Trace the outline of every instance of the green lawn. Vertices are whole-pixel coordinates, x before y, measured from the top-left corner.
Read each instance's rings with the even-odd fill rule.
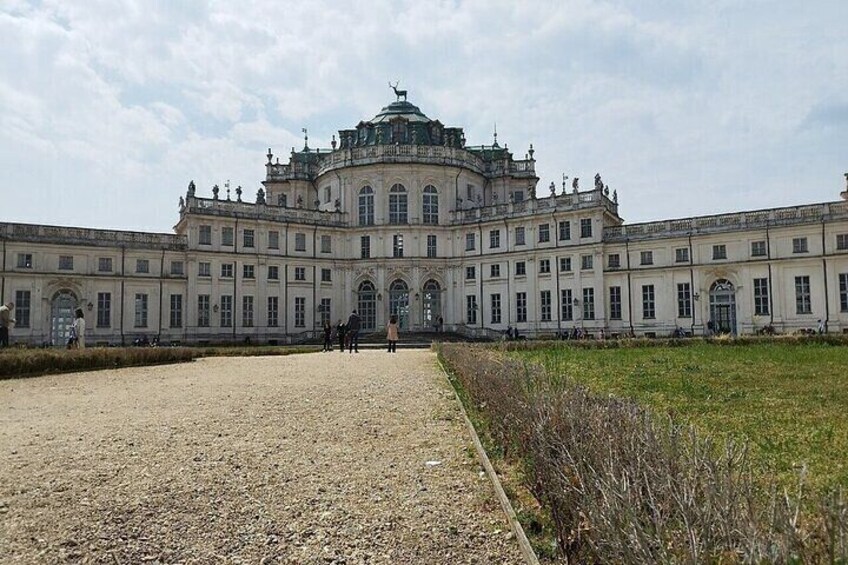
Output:
[[[661,413],[671,413],[677,421],[688,422],[714,436],[748,439],[752,461],[766,473],[774,473],[786,487],[796,484],[796,469],[805,462],[809,472],[807,483],[817,489],[838,484],[848,488],[848,348],[817,344],[764,344],[722,347],[708,344],[698,344],[684,347],[664,348],[584,349],[561,347],[512,353],[539,362],[555,375],[569,377],[599,392],[633,398]]]

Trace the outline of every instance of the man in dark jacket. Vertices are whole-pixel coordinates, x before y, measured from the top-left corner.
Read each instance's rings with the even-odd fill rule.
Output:
[[[348,320],[347,325],[349,344],[349,353],[356,351],[358,354],[358,336],[360,328],[360,318],[355,309],[353,310]]]

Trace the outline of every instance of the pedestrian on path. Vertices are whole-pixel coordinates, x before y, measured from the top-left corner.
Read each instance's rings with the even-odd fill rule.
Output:
[[[332,344],[331,342],[333,329],[331,325],[329,320],[325,320],[323,328],[324,341],[323,350],[321,351],[325,352],[332,351]]]
[[[340,352],[344,353],[345,347],[347,330],[347,326],[339,318],[336,328],[337,335],[339,343]]]
[[[9,335],[10,325],[15,324],[16,320],[11,317],[11,312],[15,306],[13,302],[8,303],[0,306],[0,347],[9,347]]]
[[[73,323],[73,327],[75,336],[75,348],[80,349],[85,349],[85,332],[86,324],[83,311],[80,307],[75,310],[75,318]]]
[[[358,352],[358,336],[361,322],[356,310],[353,310],[348,320],[347,325],[349,344],[349,353]]]
[[[387,325],[387,330],[388,352],[391,353],[396,353],[397,342],[398,340],[398,321],[396,315],[392,315],[388,324]]]

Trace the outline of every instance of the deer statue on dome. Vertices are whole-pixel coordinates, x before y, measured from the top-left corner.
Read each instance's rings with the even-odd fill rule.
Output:
[[[398,90],[399,80],[393,86],[390,81],[389,85],[393,90],[395,94],[398,102],[400,98],[403,97],[403,101],[407,101],[407,90]]]

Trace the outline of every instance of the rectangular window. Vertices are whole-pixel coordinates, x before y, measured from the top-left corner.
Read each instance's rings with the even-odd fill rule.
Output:
[[[642,301],[643,319],[655,319],[656,315],[655,306],[655,292],[654,285],[642,285]]]
[[[233,297],[230,295],[221,295],[220,322],[220,327],[233,327]]]
[[[540,259],[539,262],[539,273],[542,274],[549,274],[551,269],[550,266],[550,259]]]
[[[844,234],[836,234],[836,250],[848,250],[848,233]]]
[[[751,257],[763,257],[767,255],[766,248],[766,241],[752,241],[751,244]]]
[[[73,256],[61,255],[59,257],[59,262],[58,266],[59,270],[73,270],[74,266],[74,260]]]
[[[305,297],[295,297],[295,319],[294,326],[300,328],[305,327],[305,305],[306,301]]]
[[[517,292],[516,295],[516,322],[522,323],[527,321],[527,296],[526,292]]]
[[[466,233],[466,245],[465,247],[466,251],[471,251],[475,250],[476,246],[476,239],[474,233]]]
[[[476,267],[474,266],[467,266],[466,269],[465,279],[468,280],[472,280],[476,279]]]
[[[267,268],[267,276],[268,280],[275,280],[273,281],[279,280],[279,266],[269,265]]]
[[[515,264],[515,275],[518,276],[526,276],[526,263],[523,261],[517,261]]]
[[[234,232],[233,227],[222,227],[222,246],[234,246]]]
[[[561,289],[561,300],[560,304],[562,320],[573,320],[573,294],[571,289]]]
[[[581,270],[593,270],[593,255],[581,255]]]
[[[547,222],[543,224],[539,225],[538,232],[538,239],[539,243],[544,243],[550,241],[550,226]]]
[[[202,294],[198,296],[198,302],[197,323],[198,327],[210,327],[210,295],[202,295]]]
[[[570,225],[571,225],[569,221],[559,221],[559,241],[566,241],[571,239],[571,234]]]
[[[199,225],[199,245],[212,245],[212,229],[211,225]]]
[[[331,298],[322,298],[319,305],[318,310],[320,314],[322,328],[325,323],[332,323],[331,316],[332,312],[331,305]]]
[[[321,253],[332,253],[331,239],[331,235],[321,235]]]
[[[470,296],[466,296],[466,316],[467,324],[477,324],[477,303],[475,294]]]
[[[249,295],[242,296],[242,327],[253,327],[254,323],[254,297]]]
[[[494,264],[490,266],[490,277],[493,278],[499,278],[500,276],[500,264]]]
[[[136,273],[149,273],[149,260],[145,259],[137,259],[136,264]]]
[[[753,278],[754,298],[754,315],[759,316],[764,316],[769,315],[769,293],[768,278]]]
[[[793,238],[793,253],[799,254],[800,253],[808,253],[808,243],[806,237],[800,237],[798,238]]]
[[[295,267],[294,270],[294,280],[297,281],[305,281],[306,279],[306,268],[304,267]]]
[[[586,320],[595,320],[594,292],[594,288],[583,288],[583,318]]]
[[[653,265],[653,255],[652,251],[641,251],[640,254],[640,265]]]
[[[255,279],[255,265],[243,265],[243,279]]]
[[[592,227],[592,219],[580,219],[581,233],[581,238],[591,238],[593,234]]]
[[[171,261],[170,266],[170,272],[172,276],[183,276],[184,272],[184,265],[183,261],[178,261],[174,260],[176,261]]]
[[[524,201],[524,191],[522,190],[512,191],[512,198],[514,203],[519,203]]]
[[[364,259],[370,258],[371,254],[370,245],[370,236],[360,236],[361,254],[361,258]]]
[[[268,327],[278,327],[279,323],[279,298],[275,296],[267,297],[267,323]]]
[[[622,320],[622,303],[621,286],[611,286],[609,289],[609,302],[610,320]]]
[[[99,328],[111,328],[111,293],[107,292],[99,292],[97,296],[97,315],[96,326]]]
[[[183,324],[183,294],[170,294],[170,328],[181,328]]]
[[[400,258],[404,256],[403,243],[403,234],[394,234],[393,237],[393,257]]]
[[[620,264],[620,254],[610,254],[608,257],[608,269],[619,269],[621,265]]]
[[[490,238],[490,248],[500,248],[500,230],[492,230],[489,232]]]
[[[692,318],[692,296],[690,283],[677,283],[678,318]]]
[[[551,290],[544,290],[540,292],[540,314],[542,322],[547,322],[551,321],[552,317],[552,311]]]
[[[560,268],[560,272],[571,272],[572,268],[572,261],[570,257],[561,257],[559,260]]]
[[[840,312],[848,312],[848,273],[839,273],[839,285],[840,307]]]
[[[795,283],[796,309],[796,314],[811,314],[812,312],[811,305],[810,276],[795,276]]]
[[[211,262],[198,262],[198,277],[211,277]]]
[[[33,265],[32,257],[32,253],[18,253],[17,258],[17,268],[22,269],[31,269]]]
[[[722,244],[712,245],[712,256],[713,260],[722,260],[727,259],[726,245]]]
[[[143,293],[136,293],[135,298],[134,327],[139,328],[146,328],[148,324],[148,295]]]
[[[498,292],[494,294],[491,294],[490,299],[491,312],[490,323],[495,324],[501,323],[501,296]]]
[[[252,229],[243,229],[243,248],[253,248],[255,245],[255,231]]]
[[[30,328],[31,308],[31,291],[25,290],[20,290],[15,292],[15,311],[14,311],[16,322],[14,327],[23,328]]]
[[[112,272],[113,268],[113,262],[112,258],[106,257],[98,258],[98,271],[107,273]]]
[[[327,268],[322,268],[321,271],[321,282],[332,282],[332,273],[331,269]]]
[[[427,258],[433,258],[437,257],[437,235],[427,235]]]
[[[689,248],[675,248],[675,263],[689,263]]]
[[[279,231],[273,230],[268,232],[268,249],[279,249]]]
[[[234,269],[234,265],[231,263],[223,263],[221,266],[221,278],[233,278]]]
[[[515,239],[515,246],[521,246],[525,245],[525,227],[516,227],[514,235]]]
[[[295,252],[306,252],[306,233],[295,233]]]

